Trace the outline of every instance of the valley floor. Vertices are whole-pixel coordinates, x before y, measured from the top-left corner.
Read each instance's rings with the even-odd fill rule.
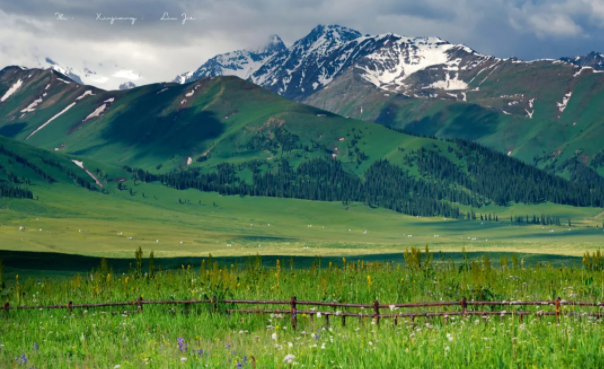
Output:
[[[74,254],[113,258],[130,258],[139,246],[161,258],[178,257],[232,257],[258,254],[262,255],[308,257],[358,257],[385,254],[401,254],[411,246],[423,248],[427,243],[433,251],[460,252],[463,246],[469,252],[507,253],[511,252],[550,255],[581,256],[585,251],[599,249],[604,243],[600,209],[543,204],[534,206],[517,205],[504,208],[493,206],[475,210],[479,214],[490,213],[499,217],[498,222],[413,217],[382,209],[372,209],[360,203],[345,205],[339,202],[318,202],[288,199],[228,196],[191,190],[175,191],[158,185],[141,183],[135,186],[132,196],[127,190],[108,195],[87,191],[63,191],[60,184],[54,184],[52,188],[35,188],[40,200],[4,200],[0,212],[0,250]],[[547,226],[510,223],[509,216],[542,214],[560,217],[564,225],[571,219],[572,226]]]

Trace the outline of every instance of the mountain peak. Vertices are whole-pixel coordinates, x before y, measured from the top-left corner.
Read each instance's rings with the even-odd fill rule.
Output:
[[[130,89],[136,87],[136,85],[132,82],[130,80],[119,85],[119,90],[123,90]]]
[[[565,62],[570,63],[579,67],[589,67],[595,70],[604,70],[604,54],[599,52],[593,51],[584,56],[564,57],[559,59]]]
[[[334,24],[329,25],[318,25],[303,39],[309,39],[316,40],[323,36],[332,41],[347,42],[362,36],[361,32],[346,27]]]
[[[278,35],[274,34],[269,36],[267,40],[260,48],[247,50],[248,51],[260,54],[271,53],[275,53],[280,52],[287,49],[281,38]],[[245,49],[241,51],[246,51]]]

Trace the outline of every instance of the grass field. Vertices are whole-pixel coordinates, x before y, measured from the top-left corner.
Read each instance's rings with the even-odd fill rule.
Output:
[[[153,184],[137,184],[132,197],[127,190],[107,195],[59,184],[46,187],[40,186],[35,189],[41,200],[12,199],[3,203],[0,212],[0,250],[74,254],[113,258],[130,258],[137,247],[153,252],[160,258],[189,257],[205,257],[209,254],[218,257],[240,257],[251,255],[295,256],[304,258],[325,257],[378,257],[382,254],[401,255],[406,248],[428,244],[434,251],[459,252],[463,246],[470,252],[542,254],[544,258],[559,256],[580,256],[587,250],[594,250],[604,245],[604,233],[601,228],[601,209],[578,208],[548,204],[534,206],[486,207],[484,211],[498,215],[500,222],[488,222],[411,217],[383,209],[373,209],[359,203],[346,206],[339,202],[316,202],[304,200],[226,196],[193,190],[177,191]],[[572,220],[573,227],[510,225],[510,214],[518,215],[549,214]],[[187,205],[179,204],[179,199],[188,200]]]
[[[440,318],[399,319],[397,325],[390,319],[383,318],[379,325],[371,319],[347,319],[345,328],[334,316],[328,325],[325,317],[299,313],[297,330],[293,330],[288,315],[225,313],[225,309],[241,309],[247,306],[235,304],[219,304],[216,311],[208,305],[145,306],[141,314],[132,306],[66,310],[0,310],[0,366],[18,368],[294,368],[384,368],[397,367],[432,368],[436,367],[499,368],[571,367],[598,368],[603,364],[602,322],[580,313],[600,311],[596,308],[563,305],[561,318],[527,316],[521,323],[516,316],[506,318],[473,316],[466,319],[450,316],[447,324]],[[404,266],[394,264],[344,261],[339,266],[329,263],[300,269],[286,258],[268,268],[255,261],[231,266],[205,259],[200,265],[161,272],[150,268],[146,253],[141,265],[124,274],[99,266],[92,271],[69,279],[15,279],[3,295],[13,306],[26,305],[132,301],[141,296],[146,300],[208,299],[214,295],[219,299],[287,300],[294,294],[299,300],[332,302],[369,303],[377,299],[382,304],[417,302],[459,301],[461,297],[481,301],[552,300],[557,297],[573,301],[602,301],[604,297],[602,259],[596,259],[596,269],[576,269],[554,266],[544,263],[530,267],[515,257],[493,261],[483,257],[472,261],[467,253],[457,262],[434,256],[434,261]],[[553,311],[553,306],[522,306],[469,307],[469,311]],[[459,311],[456,307],[383,309],[382,314],[416,312]],[[364,312],[358,309],[341,308],[345,312]],[[265,305],[266,309],[284,307]],[[334,311],[327,307],[318,311]]]

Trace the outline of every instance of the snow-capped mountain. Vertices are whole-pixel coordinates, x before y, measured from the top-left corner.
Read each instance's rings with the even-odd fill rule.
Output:
[[[592,68],[595,70],[604,70],[604,54],[596,52],[592,52],[584,56],[566,57],[561,58],[560,60],[570,63],[583,68]]]
[[[305,37],[297,41],[289,48],[283,50],[266,59],[252,74],[240,73],[239,76],[293,100],[302,100],[324,87],[344,72],[352,69],[361,76],[363,80],[385,90],[394,90],[400,93],[418,92],[428,88],[446,91],[467,89],[467,82],[462,77],[470,78],[468,70],[491,64],[496,58],[481,55],[464,45],[453,45],[437,37],[421,38],[411,38],[390,33],[373,36],[368,35],[364,36],[359,32],[346,27],[335,25],[321,25],[316,27]],[[176,81],[193,81],[204,76],[233,75],[233,70],[246,71],[236,60],[247,61],[243,58],[224,57],[241,54],[241,51],[217,56],[209,61],[193,74],[178,76]],[[224,60],[231,60],[230,69],[224,69]]]
[[[338,52],[343,45],[362,36],[359,32],[345,27],[334,25],[325,26],[321,25],[316,27],[305,37],[297,41],[289,48],[271,58],[250,77],[251,81],[289,98],[295,99],[302,95],[310,93],[314,90],[313,84],[325,85],[330,82],[333,77],[339,70],[338,65],[324,65],[333,56],[341,56]]]
[[[187,80],[192,80],[191,77],[192,77],[194,72],[192,71],[188,72],[186,72],[181,74],[176,77],[175,78],[172,82],[176,83],[183,84],[187,82]]]
[[[188,72],[181,74],[175,78],[174,82],[181,83],[190,82],[204,77],[227,76],[232,75],[237,76],[243,79],[247,79],[271,57],[287,49],[280,37],[276,35],[271,35],[268,43],[257,49],[241,50],[218,55],[209,60],[193,72]]]
[[[84,84],[81,79],[79,75],[75,73],[73,69],[69,67],[63,67],[53,60],[47,57],[44,60],[44,66],[52,69],[68,77],[75,82],[79,84]]]
[[[580,57],[524,61],[513,58],[503,59],[481,54],[462,44],[453,44],[437,37],[407,37],[391,33],[364,36],[356,30],[336,25],[321,25],[286,49],[279,39],[277,47],[261,54],[266,58],[256,58],[252,66],[248,51],[239,51],[214,57],[196,71],[178,76],[176,82],[190,82],[203,77],[225,75],[236,75],[292,100],[303,101],[327,110],[343,113],[334,102],[347,100],[342,94],[354,99],[357,92],[367,87],[375,88],[388,98],[391,94],[423,99],[468,101],[470,91],[475,103],[478,91],[490,91],[499,97],[481,98],[480,103],[491,110],[495,105],[500,113],[507,115],[514,114],[529,118],[533,118],[535,96],[523,95],[521,99],[516,91],[508,91],[498,84],[523,73],[546,75],[549,67],[567,68],[572,77],[580,77],[582,69],[604,70],[604,55],[596,52]],[[581,70],[573,71],[570,64]]]
[[[309,35],[297,42],[288,51],[277,55],[270,60],[251,77],[251,81],[291,99],[301,100],[324,87],[344,72],[352,69],[364,80],[382,89],[395,91],[401,93],[411,93],[427,89],[452,90],[465,90],[468,84],[461,76],[470,77],[466,71],[493,63],[496,58],[481,55],[464,45],[455,45],[435,37],[410,38],[390,33],[373,36],[362,36],[359,32],[340,26],[317,26]]]
[[[126,82],[119,85],[119,90],[123,90],[130,89],[136,87],[136,86],[133,82],[129,81]]]

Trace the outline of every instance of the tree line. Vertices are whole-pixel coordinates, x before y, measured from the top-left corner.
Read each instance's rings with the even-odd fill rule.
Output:
[[[167,186],[181,190],[193,188],[203,191],[212,191],[227,195],[278,197],[323,201],[362,202],[371,207],[383,207],[405,214],[417,216],[442,216],[452,218],[459,218],[459,208],[444,200],[450,190],[441,186],[437,183],[430,183],[414,178],[401,168],[390,163],[386,160],[379,160],[373,163],[362,179],[345,171],[341,162],[335,159],[313,159],[302,163],[296,169],[292,168],[287,160],[280,160],[272,171],[262,172],[256,162],[250,165],[253,175],[252,184],[240,179],[237,175],[241,167],[226,163],[218,165],[216,173],[202,173],[198,169],[162,174],[154,174],[141,169],[128,168],[133,175],[133,179],[145,182],[160,182]]]
[[[489,199],[498,205],[505,206],[510,202],[530,204],[536,204],[546,202],[583,207],[604,207],[604,186],[599,182],[572,182],[526,164],[516,159],[486,148],[474,143],[461,140],[454,140],[460,150],[456,153],[460,164],[456,165],[446,157],[435,151],[422,148],[412,153],[411,160],[415,161],[422,176],[446,183],[456,184],[465,188],[471,192]]]

